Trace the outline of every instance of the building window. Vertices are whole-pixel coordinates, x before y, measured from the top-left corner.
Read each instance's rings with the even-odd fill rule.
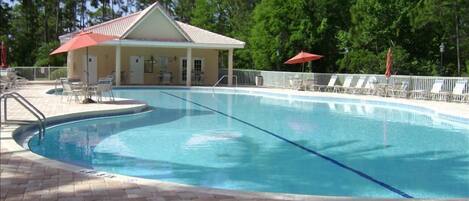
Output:
[[[168,72],[168,68],[169,64],[168,57],[167,57],[161,56],[163,57],[159,57],[159,68],[161,73],[163,73]]]

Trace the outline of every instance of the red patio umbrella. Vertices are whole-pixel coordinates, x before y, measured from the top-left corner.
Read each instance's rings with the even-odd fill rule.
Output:
[[[49,54],[52,55],[60,53],[67,52],[81,48],[92,46],[94,46],[101,43],[110,40],[118,38],[114,36],[105,35],[91,32],[81,32],[52,52],[52,53]]]
[[[324,56],[320,55],[312,54],[310,53],[301,51],[301,52],[292,58],[285,62],[285,64],[297,64],[301,63],[303,64],[302,73],[304,70],[304,63],[311,61],[318,60]]]
[[[385,73],[386,79],[389,79],[390,75],[391,77],[392,71],[391,73],[392,67],[393,58],[392,54],[392,50],[393,49],[389,48],[387,53],[386,66],[386,71]]]
[[[52,52],[50,55],[66,52],[86,47],[86,54],[87,58],[86,67],[86,73],[87,77],[86,82],[87,88],[89,85],[89,79],[88,58],[88,47],[90,46],[94,46],[103,42],[115,39],[118,37],[106,35],[89,32],[81,32]],[[85,103],[90,103],[94,102],[91,98],[91,96],[83,101]]]

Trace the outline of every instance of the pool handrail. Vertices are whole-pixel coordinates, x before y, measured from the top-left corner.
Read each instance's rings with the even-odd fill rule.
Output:
[[[39,128],[40,126],[39,133],[39,138],[42,139],[44,138],[46,125],[46,119],[44,114],[39,110],[30,102],[23,97],[23,96],[16,92],[8,92],[10,93],[5,93],[0,96],[0,99],[4,99],[4,103],[3,101],[4,107],[4,119],[5,123],[8,119],[7,118],[7,99],[11,97],[12,98],[14,99],[21,105],[37,118],[39,122]]]

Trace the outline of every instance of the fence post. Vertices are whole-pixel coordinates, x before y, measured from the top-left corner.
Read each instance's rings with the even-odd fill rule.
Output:
[[[36,69],[37,68],[33,67],[33,80],[36,80]]]
[[[51,69],[49,65],[48,68],[48,80],[51,80]]]

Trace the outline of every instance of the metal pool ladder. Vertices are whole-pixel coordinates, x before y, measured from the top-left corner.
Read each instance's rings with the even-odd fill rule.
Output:
[[[12,98],[14,99],[38,119],[39,127],[40,127],[39,132],[39,139],[43,139],[45,134],[46,122],[46,120],[45,115],[32,104],[21,95],[19,93],[15,92],[8,92],[10,93],[5,93],[0,96],[0,100],[4,99],[3,100],[4,108],[4,115],[5,123],[7,120],[7,102],[8,98]]]
[[[212,86],[212,90],[214,90],[214,89],[224,78],[228,78],[228,75],[224,75]],[[238,81],[237,76],[235,75],[233,75],[231,76],[235,78],[235,86],[237,89]]]

